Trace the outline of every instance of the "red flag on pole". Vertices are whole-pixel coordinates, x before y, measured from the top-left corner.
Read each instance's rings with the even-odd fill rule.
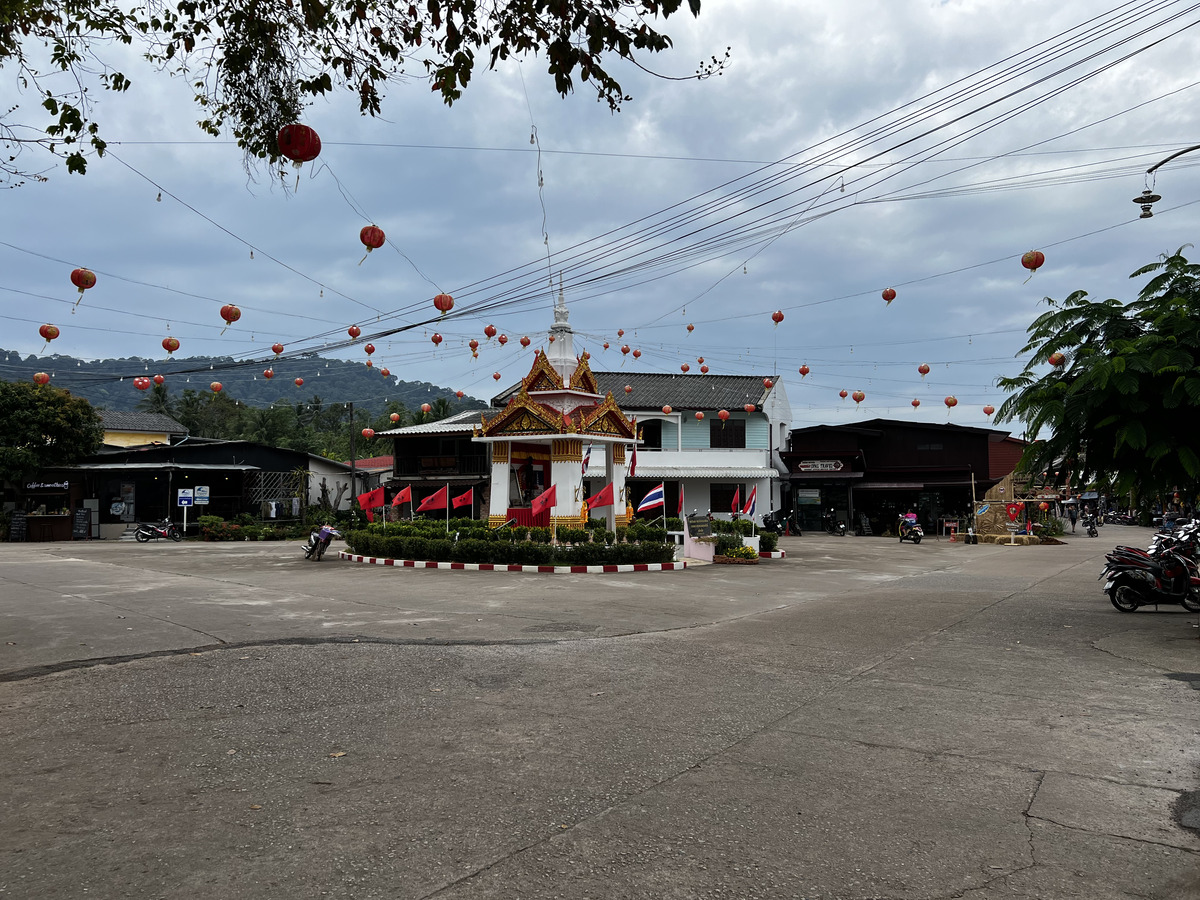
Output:
[[[552,485],[532,501],[531,506],[531,513],[536,516],[556,505],[556,485]]]
[[[677,509],[677,516],[681,516],[684,508],[684,488],[681,482],[679,488],[679,495]]]
[[[368,522],[374,522],[372,508],[383,506],[385,498],[385,493],[383,485],[371,491],[366,492],[357,496],[358,503],[365,512]]]
[[[443,488],[422,500],[416,511],[422,512],[432,510],[438,510],[447,508],[448,496],[448,486],[444,486]]]
[[[452,504],[453,508],[457,508],[465,506],[473,506],[473,487],[465,493],[454,498],[453,497]]]
[[[735,488],[735,492],[731,506],[731,512],[736,516],[740,511],[740,486]]]
[[[405,502],[412,503],[411,490],[411,486],[407,486],[396,494],[392,502],[392,506],[398,506]]]
[[[614,501],[613,483],[610,482],[599,492],[594,496],[586,500],[589,510],[613,505]]]

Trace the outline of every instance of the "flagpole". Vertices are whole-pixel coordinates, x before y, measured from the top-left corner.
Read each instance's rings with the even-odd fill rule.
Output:
[[[449,531],[450,498],[448,488],[450,483],[446,483],[444,488],[446,492],[445,504],[446,516],[446,524],[445,526],[447,535]]]

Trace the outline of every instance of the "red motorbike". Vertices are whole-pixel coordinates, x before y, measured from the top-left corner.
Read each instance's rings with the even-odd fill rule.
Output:
[[[1130,553],[1110,554],[1101,577],[1107,578],[1104,590],[1117,611],[1132,612],[1145,605],[1182,605],[1187,611],[1200,612],[1200,573],[1195,562],[1172,550],[1166,550],[1157,558]]]

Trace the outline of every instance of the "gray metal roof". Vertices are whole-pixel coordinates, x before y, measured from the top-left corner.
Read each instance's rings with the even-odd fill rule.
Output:
[[[634,474],[637,479],[694,479],[717,480],[742,479],[749,480],[779,478],[779,473],[772,467],[736,467],[661,465],[643,465],[639,463]]]
[[[118,411],[104,409],[98,410],[104,430],[111,431],[180,434],[188,434],[188,429],[170,416],[160,413],[132,411]]]
[[[762,382],[769,377],[775,380],[778,376],[762,375],[731,375],[699,374],[697,365],[689,374],[616,372],[594,372],[601,395],[612,393],[619,406],[626,411],[655,410],[667,405],[680,409],[697,410],[739,409],[749,402],[761,406],[769,393]],[[520,386],[515,385],[493,399],[493,405],[504,406]],[[624,390],[627,385],[634,389],[628,393]]]
[[[432,422],[395,428],[376,432],[375,437],[388,436],[406,436],[428,434],[462,433],[469,434],[475,426],[479,425],[481,412],[494,414],[495,410],[474,409],[457,413],[445,418]]]

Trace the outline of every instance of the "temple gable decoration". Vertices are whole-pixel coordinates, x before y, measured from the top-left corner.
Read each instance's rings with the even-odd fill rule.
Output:
[[[598,394],[598,384],[586,357],[581,356],[575,370],[570,377],[569,388],[592,394]]]
[[[536,352],[534,364],[529,373],[522,381],[522,392],[562,391],[565,387],[562,375],[552,366],[544,352],[540,349]]]
[[[610,392],[606,396],[603,402],[593,408],[582,408],[578,410],[580,418],[579,432],[610,436],[634,440],[634,425],[623,413]]]
[[[556,410],[534,401],[523,387],[519,393],[509,401],[505,408],[492,418],[484,421],[481,431],[483,437],[492,437],[501,435],[538,434],[562,434],[565,429],[562,415]]]

